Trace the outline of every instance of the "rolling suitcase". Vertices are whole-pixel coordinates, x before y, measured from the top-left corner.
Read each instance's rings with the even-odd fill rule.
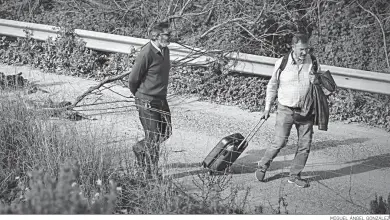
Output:
[[[266,120],[263,119],[259,121],[246,137],[239,133],[235,133],[225,137],[220,140],[219,142],[211,151],[206,157],[202,163],[202,167],[209,169],[209,174],[218,173],[223,173],[227,171],[230,167],[247,147],[249,142],[264,123]]]

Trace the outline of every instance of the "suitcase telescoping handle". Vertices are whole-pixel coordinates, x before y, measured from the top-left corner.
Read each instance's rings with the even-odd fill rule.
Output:
[[[241,145],[243,145],[245,141],[250,141],[261,127],[265,123],[266,119],[263,119],[263,118],[259,120],[256,124],[245,137],[241,142],[237,148],[238,149],[242,148],[241,147]]]

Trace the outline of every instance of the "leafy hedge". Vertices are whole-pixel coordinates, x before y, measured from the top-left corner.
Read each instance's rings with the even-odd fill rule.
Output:
[[[243,108],[253,111],[263,110],[266,91],[266,85],[269,81],[263,78],[230,74],[214,75],[209,72],[207,76],[207,71],[196,70],[188,68],[173,70],[171,88],[177,92],[183,94],[195,94],[200,95],[203,99],[217,102],[222,104],[237,105]],[[344,121],[349,123],[354,122],[361,122],[376,127],[383,128],[387,131],[390,131],[390,95],[375,94],[347,89],[338,88],[335,94],[329,96],[330,112],[330,118],[333,120]]]
[[[19,38],[15,41],[6,37],[0,39],[0,62],[7,64],[28,64],[46,71],[52,71],[57,73],[98,79],[117,74],[129,69],[134,61],[134,54],[127,55],[123,54],[111,54],[93,51],[85,47],[84,43],[75,37],[74,32],[65,30],[59,33],[59,37],[54,40],[50,39],[45,42],[39,42],[30,38]],[[191,94],[198,95],[203,99],[216,102],[221,104],[236,105],[252,111],[259,111],[264,108],[265,90],[268,80],[260,77],[231,74],[226,74],[214,68],[190,67],[177,66],[173,68],[169,86],[172,93],[181,94]],[[350,122],[361,122],[390,131],[390,96],[349,90],[339,88],[337,92],[330,97],[330,107],[331,119]]]
[[[46,71],[56,72],[58,74],[63,74],[75,76],[92,77],[99,79],[110,75],[114,75],[121,71],[128,69],[129,59],[131,59],[131,55],[115,54],[110,54],[91,50],[85,47],[85,43],[81,39],[77,38],[73,30],[68,29],[64,29],[58,32],[58,37],[54,40],[51,38],[44,42],[37,41],[31,38],[31,33],[26,30],[26,38],[15,38],[3,36],[0,40],[0,54],[1,62],[9,65],[16,64],[28,64]]]
[[[366,9],[375,14],[381,22],[389,45],[390,19],[386,19],[390,5],[386,0],[367,1],[314,1],[306,0],[300,1],[276,2],[269,0],[261,2],[219,0],[205,22],[207,14],[196,16],[191,16],[192,20],[186,19],[173,20],[177,40],[183,43],[206,48],[231,50],[276,57],[290,49],[288,45],[292,33],[303,28],[312,34],[312,44],[319,61],[324,64],[375,71],[389,72],[386,62],[382,32],[376,18],[359,6],[358,2]],[[10,19],[54,25],[63,27],[59,38],[45,42],[36,42],[30,38],[13,40],[5,37],[0,41],[0,61],[7,64],[20,63],[63,74],[101,79],[129,69],[134,61],[134,55],[112,54],[94,51],[86,48],[84,43],[78,39],[72,30],[76,28],[139,37],[147,37],[147,28],[156,20],[164,19],[168,15],[169,1],[131,1],[125,0],[117,5],[112,2],[103,2],[99,0],[83,1],[33,0],[25,1],[0,1],[0,17]],[[222,74],[219,69],[205,68],[178,67],[173,69],[170,87],[172,92],[184,94],[197,94],[205,99],[224,104],[238,105],[249,110],[261,110],[264,105],[266,79],[250,76],[235,76],[231,74]],[[339,89],[336,94],[330,97],[331,107],[331,117],[336,120],[365,123],[390,130],[389,96]],[[185,7],[185,1],[178,0],[177,11],[184,9],[183,14],[199,13],[210,5],[211,1],[201,0],[196,3],[191,2]],[[227,23],[201,39],[201,34],[213,27],[235,17],[244,17],[248,20],[255,19],[264,8],[262,16],[253,23],[245,21]],[[261,42],[257,40],[242,28],[243,27],[252,32],[255,37],[260,38]]]
[[[320,62],[329,65],[365,70],[390,73],[390,67],[386,61],[385,50],[390,53],[390,48],[384,48],[383,34],[377,19],[371,14],[361,8],[354,1],[344,0],[334,4],[329,4],[323,3],[324,8],[320,13],[321,22],[315,23],[318,27],[313,30],[312,44],[319,58]],[[386,39],[386,44],[390,45],[390,21],[384,17],[390,15],[390,2],[385,0],[369,0],[367,1],[358,1],[366,10],[370,10],[381,22]]]
[[[0,205],[0,213],[3,214],[111,214],[115,213],[117,193],[114,184],[111,185],[111,189],[107,192],[98,193],[91,199],[85,197],[83,190],[77,183],[77,179],[71,166],[69,164],[61,166],[58,178],[53,178],[48,172],[44,172],[44,170],[34,170],[28,173],[29,179],[26,189],[20,189],[20,197],[13,201],[11,205]],[[23,184],[22,181],[18,181],[19,187]]]
[[[193,67],[179,67],[174,69],[172,73],[170,87],[171,91],[180,94],[192,94],[199,95],[202,99],[216,102],[221,104],[234,105],[240,106],[242,108],[254,111],[258,111],[265,107],[265,88],[268,81],[269,80],[258,77],[254,77],[244,76],[240,74],[215,74],[215,72],[209,69],[205,69]]]
[[[0,102],[0,214],[110,214],[114,213],[137,214],[208,214],[243,213],[246,205],[246,197],[241,199],[238,195],[239,189],[234,189],[229,183],[232,176],[210,176],[205,173],[194,176],[197,193],[184,193],[184,187],[177,183],[170,177],[164,176],[163,180],[152,179],[146,180],[143,176],[143,171],[134,166],[134,159],[131,149],[101,142],[112,138],[110,134],[105,132],[101,133],[87,127],[73,124],[56,123],[49,119],[49,115],[27,106],[26,97],[1,95]]]
[[[147,28],[156,21],[176,17],[176,19],[171,19],[178,40],[182,43],[198,47],[239,51],[253,54],[277,57],[289,50],[289,44],[292,33],[303,30],[311,33],[315,52],[320,62],[329,65],[373,71],[390,72],[385,55],[385,51],[389,52],[389,48],[384,48],[384,43],[390,46],[390,2],[386,0],[346,0],[334,1],[328,0],[314,1],[310,0],[288,1],[276,1],[272,0],[258,1],[234,0],[200,0],[196,1],[178,0],[174,6],[170,0],[134,0],[112,1],[94,0],[72,1],[48,0],[16,0],[14,1],[0,1],[0,18],[53,25],[73,29],[77,28],[108,33],[138,37],[147,38]],[[215,26],[219,26],[205,36],[200,36]],[[231,20],[240,18],[235,23]]]

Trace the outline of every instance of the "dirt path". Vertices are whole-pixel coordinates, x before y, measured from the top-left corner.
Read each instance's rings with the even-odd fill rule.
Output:
[[[319,131],[315,128],[314,140],[311,153],[303,175],[312,179],[310,188],[301,189],[287,183],[286,177],[291,160],[294,156],[296,144],[296,131],[292,132],[288,145],[275,160],[267,174],[268,182],[262,183],[255,181],[254,174],[256,163],[261,157],[268,146],[272,144],[275,119],[273,114],[252,141],[233,167],[232,184],[241,188],[242,195],[246,187],[250,189],[248,208],[252,209],[256,206],[260,205],[265,207],[264,212],[269,213],[278,206],[278,202],[281,197],[288,203],[287,212],[293,214],[367,214],[370,200],[374,199],[375,193],[386,197],[390,191],[390,134],[382,130],[361,125],[331,122],[327,132]],[[195,98],[189,98],[172,95],[169,98],[173,120],[173,134],[166,144],[165,148],[168,154],[167,163],[172,168],[168,172],[174,175],[177,180],[187,184],[189,191],[196,189],[190,183],[199,171],[199,164],[215,144],[223,137],[232,133],[238,132],[246,134],[259,118],[260,112],[248,112],[233,106],[225,106],[199,101]],[[135,109],[129,101],[124,103],[109,104],[78,108],[84,113],[96,119],[73,122],[82,125],[86,125],[91,129],[101,129],[110,134],[112,140],[107,140],[108,144],[129,147],[139,138],[143,136]],[[0,71],[10,75],[19,72],[23,72],[23,76],[49,92],[48,94],[39,92],[30,96],[35,99],[51,98],[58,101],[67,100],[71,101],[96,82],[91,80],[59,75],[47,74],[25,67],[0,66]],[[110,91],[106,90],[101,93],[90,96],[85,103],[102,102],[127,99]],[[110,89],[126,96],[130,95],[128,89],[116,85]]]

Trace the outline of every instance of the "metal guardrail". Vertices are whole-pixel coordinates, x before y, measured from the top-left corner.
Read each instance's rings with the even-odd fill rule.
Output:
[[[338,86],[338,87],[390,95],[390,74],[338,67],[325,65],[321,65],[321,69],[325,71],[329,70],[332,74]],[[149,41],[144,39],[98,32],[76,29],[75,32],[80,38],[86,42],[86,47],[96,50],[119,53],[129,53],[133,48],[137,49]],[[270,77],[272,73],[277,58],[268,57],[242,53],[231,55],[231,70],[242,73],[266,76]],[[39,40],[45,40],[49,37],[56,38],[59,28],[54,26],[0,19],[0,35],[4,35],[18,37],[26,37],[25,30],[29,30],[32,34],[32,38]],[[195,59],[187,59],[189,54],[194,54],[194,52],[202,52],[202,49],[190,49],[175,43],[171,43],[169,47],[171,51],[171,59],[174,61],[187,61],[190,63],[200,65],[210,61],[211,57],[200,56]]]

